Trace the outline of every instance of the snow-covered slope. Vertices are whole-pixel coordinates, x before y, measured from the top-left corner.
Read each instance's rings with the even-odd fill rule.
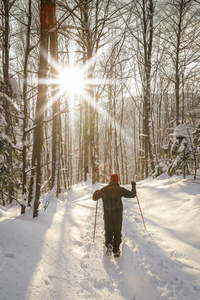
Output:
[[[93,243],[94,222],[96,203],[92,199],[92,193],[103,186],[99,184],[92,185],[90,181],[73,186],[71,190],[61,195],[58,201],[52,198],[46,210],[41,207],[40,216],[36,219],[32,219],[30,214],[13,218],[16,214],[16,209],[4,209],[0,207],[0,300],[48,300],[53,299],[72,300],[81,299],[150,300],[168,299],[189,300],[200,300],[200,184],[190,179],[183,180],[178,177],[169,178],[165,175],[155,180],[150,179],[137,183],[137,192],[147,229],[144,228],[136,199],[124,199],[123,235],[125,239],[122,256],[118,259],[111,258],[104,256],[104,238],[102,204],[99,199],[95,242]],[[130,189],[129,185],[125,188]]]

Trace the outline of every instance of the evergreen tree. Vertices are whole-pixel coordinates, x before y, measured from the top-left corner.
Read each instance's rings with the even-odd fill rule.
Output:
[[[175,128],[174,135],[174,139],[172,147],[172,156],[174,159],[168,169],[168,174],[171,176],[175,174],[183,174],[185,179],[186,174],[190,174],[189,165],[190,162],[194,160],[194,151],[193,138],[192,133],[190,128],[188,128],[186,124],[180,124]]]

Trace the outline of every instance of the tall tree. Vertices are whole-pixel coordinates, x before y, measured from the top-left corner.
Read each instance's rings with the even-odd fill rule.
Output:
[[[6,125],[5,128],[5,134],[9,140],[9,144],[6,153],[6,163],[8,167],[7,173],[9,174],[10,178],[7,183],[8,183],[8,192],[9,202],[11,203],[13,199],[14,195],[14,190],[13,169],[13,155],[12,142],[15,144],[16,141],[14,131],[14,120],[12,115],[14,104],[9,98],[12,97],[13,91],[10,82],[10,43],[10,12],[16,0],[12,1],[6,0],[2,0],[2,7],[3,29],[4,27],[3,34],[3,53],[2,57],[3,63],[3,77],[4,83],[3,92],[7,96],[3,97],[2,107],[4,108]]]
[[[152,109],[151,89],[152,71],[153,42],[154,34],[154,16],[155,4],[153,0],[144,0],[140,1],[134,1],[131,12],[132,14],[133,25],[127,22],[127,27],[130,33],[131,39],[133,43],[132,46],[134,51],[136,55],[136,60],[138,64],[138,68],[140,76],[141,82],[141,90],[143,97],[143,133],[142,131],[143,139],[143,147],[145,158],[145,176],[147,177],[149,173],[148,166],[150,160],[151,169],[154,171],[155,167],[153,152],[152,147],[152,119],[151,115]]]
[[[23,101],[24,105],[23,112],[24,112],[23,119],[23,135],[22,139],[23,143],[23,161],[22,180],[22,196],[23,198],[22,213],[25,213],[25,205],[27,201],[27,143],[27,120],[28,116],[27,109],[27,99],[28,79],[28,62],[29,56],[31,49],[30,44],[31,24],[32,15],[31,6],[32,1],[30,0],[29,0],[28,11],[28,15],[27,13],[28,19],[27,26],[26,31],[27,29],[26,39],[25,58],[24,57],[23,84]]]
[[[176,125],[180,124],[181,120],[181,104],[183,108],[183,111],[186,104],[184,100],[185,88],[187,86],[187,82],[194,76],[195,70],[198,65],[199,56],[199,52],[196,47],[196,44],[199,37],[199,21],[196,14],[196,10],[199,5],[195,0],[174,0],[167,2],[167,9],[165,9],[166,5],[166,1],[164,4],[165,22],[162,23],[163,31],[165,31],[165,35],[163,35],[163,40],[166,48],[165,50],[167,59],[166,62],[170,60],[171,67],[167,62],[167,65],[165,66],[166,74],[170,79],[174,86],[175,100],[175,115]],[[184,121],[184,114],[182,111],[182,121]],[[193,85],[192,81],[189,86]]]
[[[58,49],[57,34],[56,7],[55,0],[51,0],[49,4],[49,26],[50,44],[51,66],[52,86],[52,99],[53,105],[52,103],[53,114],[52,137],[52,182],[51,187],[56,191],[57,197],[59,192],[59,174],[60,152],[60,113],[59,115],[60,109],[60,97],[58,79],[59,79],[58,66]]]
[[[40,200],[40,192],[42,180],[42,175],[41,154],[43,143],[43,128],[44,112],[46,104],[47,92],[46,83],[44,80],[47,76],[47,69],[48,63],[47,65],[48,49],[48,37],[46,27],[46,20],[44,19],[46,8],[48,4],[48,0],[41,0],[40,15],[40,56],[39,60],[38,81],[38,93],[37,98],[35,118],[34,125],[35,126],[34,133],[33,145],[32,160],[32,166],[35,170],[33,186],[33,190],[30,190],[29,193],[34,193],[34,200],[33,217],[37,217],[39,208]]]
[[[143,85],[144,95],[144,134],[148,135],[145,141],[145,151],[146,153],[148,148],[151,167],[152,171],[154,171],[155,167],[153,154],[152,149],[152,143],[151,120],[151,81],[152,53],[154,26],[153,27],[154,13],[154,4],[153,0],[148,0],[150,1],[143,0],[143,5],[142,10],[143,14],[142,18],[143,22],[143,35],[144,57],[144,81]],[[146,177],[148,176],[148,172],[146,169]],[[146,157],[147,160],[147,154]]]

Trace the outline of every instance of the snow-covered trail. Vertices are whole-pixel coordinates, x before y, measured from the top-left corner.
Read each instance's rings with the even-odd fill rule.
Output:
[[[199,257],[200,247],[199,243],[200,239],[198,230],[192,228],[192,220],[197,222],[196,227],[199,229],[200,221],[196,219],[199,214],[199,186],[169,179],[164,180],[144,181],[137,184],[138,195],[143,212],[147,227],[145,231],[141,218],[136,199],[123,199],[124,209],[123,232],[125,240],[122,257],[118,259],[104,256],[104,240],[102,203],[99,199],[95,242],[92,243],[96,202],[92,201],[92,195],[95,190],[102,186],[98,184],[92,185],[90,181],[73,186],[72,190],[62,195],[59,201],[52,199],[46,211],[41,210],[39,218],[33,220],[27,215],[14,219],[5,218],[0,223],[0,294],[2,300],[48,300],[52,299],[71,300],[81,299],[152,300],[168,299],[187,300],[200,300],[200,261]],[[172,197],[174,190],[182,199],[178,200]],[[190,217],[185,211],[190,206]],[[181,221],[185,227],[184,231],[181,225]],[[190,202],[187,197],[191,197]]]

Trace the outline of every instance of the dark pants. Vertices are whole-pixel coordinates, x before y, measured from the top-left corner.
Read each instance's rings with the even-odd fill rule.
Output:
[[[113,252],[115,253],[119,251],[119,247],[121,242],[121,237],[122,237],[121,233],[122,225],[122,210],[116,210],[116,211],[108,213],[109,212],[104,212],[104,216],[105,234],[105,242],[106,248],[109,244],[113,245]]]

